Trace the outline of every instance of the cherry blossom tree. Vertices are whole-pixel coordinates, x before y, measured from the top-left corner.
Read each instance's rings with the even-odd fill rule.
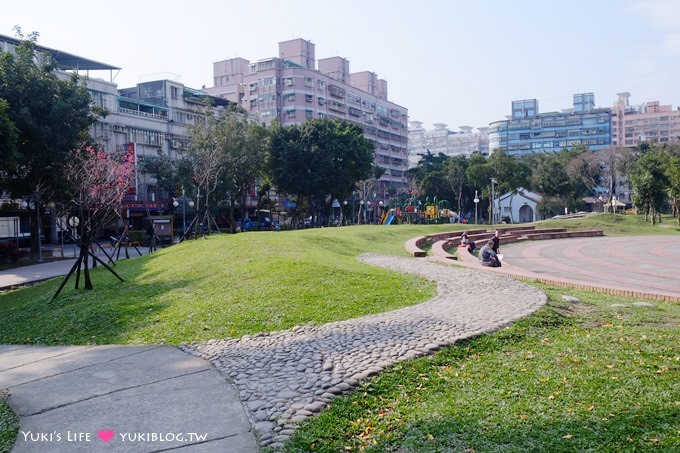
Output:
[[[110,153],[91,147],[72,152],[64,170],[69,186],[74,215],[78,220],[78,242],[80,249],[79,258],[69,272],[53,299],[57,297],[72,274],[77,271],[75,287],[79,286],[81,268],[84,268],[84,289],[93,290],[89,269],[89,258],[102,264],[119,279],[124,281],[115,271],[91,252],[96,232],[101,228],[117,220],[120,215],[123,197],[134,180],[134,153],[129,151],[118,153]]]

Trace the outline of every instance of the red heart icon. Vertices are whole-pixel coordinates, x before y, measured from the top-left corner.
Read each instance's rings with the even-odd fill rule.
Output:
[[[113,430],[105,430],[103,429],[98,432],[98,436],[101,440],[105,442],[109,442],[114,436],[115,434]]]

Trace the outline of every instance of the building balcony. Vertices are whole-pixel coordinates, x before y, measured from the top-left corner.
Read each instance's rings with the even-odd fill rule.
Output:
[[[139,110],[135,110],[127,108],[119,108],[119,113],[133,115],[165,121],[168,119],[166,111],[164,114],[156,113],[152,113]]]

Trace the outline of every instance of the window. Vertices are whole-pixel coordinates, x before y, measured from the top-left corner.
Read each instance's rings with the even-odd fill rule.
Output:
[[[162,146],[165,139],[165,134],[160,132],[150,131],[132,128],[130,131],[130,140],[134,142],[145,144],[149,145]]]
[[[291,93],[286,95],[286,101],[294,103],[295,101],[295,94],[293,93]]]
[[[310,77],[306,77],[305,80],[305,87],[313,87],[313,79]]]
[[[366,99],[365,98],[362,102],[363,107],[367,108],[367,109],[375,111],[376,109],[376,104]]]
[[[294,118],[296,117],[296,113],[295,109],[289,109],[285,111],[286,115],[286,118],[290,118],[288,119]]]
[[[357,95],[352,93],[347,93],[347,99],[348,103],[352,104],[361,105],[361,100],[360,96]]]
[[[294,81],[292,77],[286,77],[288,78],[284,78],[284,85],[287,86],[294,86]]]
[[[179,91],[178,87],[174,86],[172,86],[171,89],[171,95],[173,99],[178,99],[179,97]]]
[[[313,118],[313,111],[311,110],[306,110],[305,113],[307,119],[309,119]]]
[[[324,81],[320,80],[318,80],[318,89],[321,90],[325,90],[326,86],[326,83]]]
[[[345,104],[332,100],[329,103],[329,109],[334,110],[338,112],[346,112],[347,108]]]
[[[330,95],[341,99],[345,97],[345,93],[346,93],[344,89],[338,86],[334,85],[328,85],[328,88]]]
[[[308,103],[312,103],[313,101],[313,95],[309,94],[306,94],[305,97],[305,101]]]
[[[276,85],[276,78],[274,77],[267,77],[259,80],[259,85],[262,86],[269,86]]]

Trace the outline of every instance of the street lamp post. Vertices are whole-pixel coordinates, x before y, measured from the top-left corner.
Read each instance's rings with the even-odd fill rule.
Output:
[[[477,190],[475,190],[475,196],[473,200],[475,204],[475,224],[479,223],[478,222],[478,204],[480,200],[479,201]]]
[[[186,230],[186,209],[187,201],[184,189],[182,189],[182,196],[173,199],[173,205],[176,209],[180,204],[180,199],[182,206],[182,235]],[[190,208],[194,206],[193,200],[188,202]]]
[[[495,225],[495,193],[494,189],[496,184],[497,184],[497,180],[494,178],[490,178],[492,192],[491,195],[492,200],[491,207],[491,225]]]
[[[30,203],[25,200],[21,202],[20,206],[22,209],[26,209],[35,207],[37,216],[37,262],[43,262],[42,252],[41,227],[40,204],[33,199]]]

